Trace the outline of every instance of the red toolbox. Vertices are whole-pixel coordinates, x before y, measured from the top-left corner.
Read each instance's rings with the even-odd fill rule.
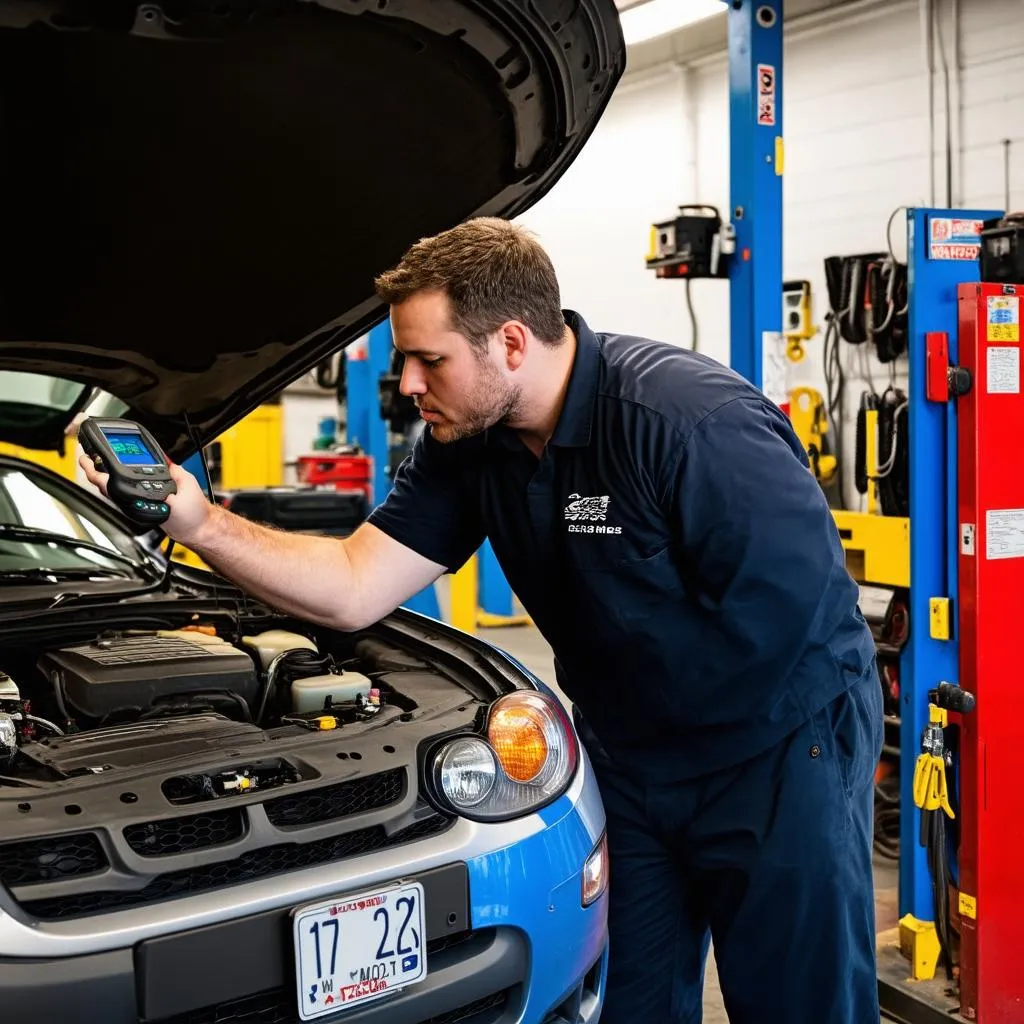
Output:
[[[299,456],[296,465],[296,473],[300,483],[311,486],[332,486],[338,490],[362,491],[372,503],[372,481],[373,467],[372,458],[366,454],[321,452]]]

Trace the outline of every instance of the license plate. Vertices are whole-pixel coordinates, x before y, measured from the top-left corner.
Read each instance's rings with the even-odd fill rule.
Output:
[[[418,882],[411,882],[303,907],[293,910],[293,925],[299,1018],[308,1021],[388,995],[425,978],[427,969],[423,886]]]

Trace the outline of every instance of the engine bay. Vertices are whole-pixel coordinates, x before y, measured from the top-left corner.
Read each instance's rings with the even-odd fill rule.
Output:
[[[208,757],[239,746],[266,751],[240,768],[195,778],[186,774],[168,779],[164,795],[172,804],[300,780],[301,769],[273,754],[273,740],[309,733],[337,735],[339,730],[374,728],[399,719],[406,721],[424,709],[466,702],[473,692],[414,652],[373,636],[316,635],[285,628],[266,628],[251,632],[190,622],[180,628],[103,630],[89,639],[6,652],[0,648],[0,788],[139,769],[156,764]]]

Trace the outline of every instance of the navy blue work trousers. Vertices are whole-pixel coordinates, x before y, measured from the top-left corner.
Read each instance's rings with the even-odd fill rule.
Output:
[[[878,1024],[874,890],[872,870],[873,784],[883,733],[881,691],[874,670],[779,745],[735,768],[691,781],[659,784],[640,783],[624,764],[611,762],[581,721],[580,729],[597,774],[606,811],[610,854],[610,950],[608,988],[600,1024],[697,1024],[701,1021],[705,959],[711,940],[730,1024]]]

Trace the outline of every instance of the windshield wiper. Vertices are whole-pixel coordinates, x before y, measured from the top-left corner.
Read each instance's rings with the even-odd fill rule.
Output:
[[[65,548],[87,550],[101,555],[109,559],[120,562],[140,571],[144,568],[142,563],[117,551],[113,551],[93,542],[80,540],[41,529],[25,526],[6,524],[0,524],[0,539],[5,538],[30,542],[45,543],[52,543]],[[96,566],[97,571],[102,571],[106,567]]]

